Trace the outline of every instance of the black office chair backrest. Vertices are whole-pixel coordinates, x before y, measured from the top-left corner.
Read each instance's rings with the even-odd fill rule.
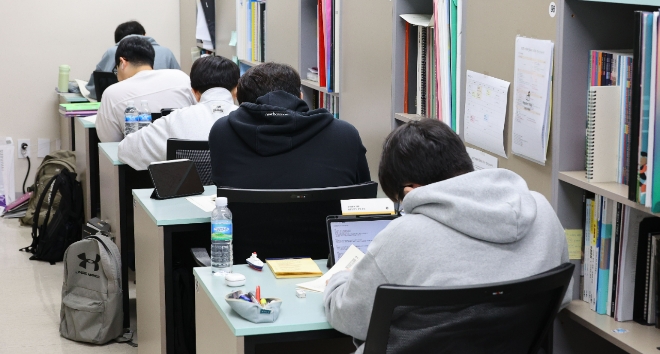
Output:
[[[181,139],[167,139],[167,160],[182,159],[188,159],[194,162],[203,185],[213,185],[211,174],[211,161],[208,141],[185,140]]]
[[[341,200],[349,199],[376,198],[378,185],[375,181],[351,186],[310,189],[264,190],[239,189],[224,187],[218,187],[218,197],[228,197],[228,205],[233,215],[233,251],[235,264],[243,264],[252,252],[257,252],[260,258],[307,257],[314,259],[323,259],[328,257],[329,253],[326,219],[327,215],[341,215]]]
[[[103,92],[110,86],[118,82],[117,76],[113,72],[108,72],[94,71],[93,76],[97,100],[100,102],[102,98]]]
[[[415,287],[391,285],[381,285],[377,290],[365,346],[364,354],[403,353],[479,353],[536,354],[549,334],[573,273],[574,264],[566,263],[551,270],[522,280],[469,287]]]

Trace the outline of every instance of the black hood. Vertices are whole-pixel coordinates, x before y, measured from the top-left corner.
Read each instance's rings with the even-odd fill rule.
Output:
[[[325,109],[309,110],[308,105],[301,99],[284,91],[275,91],[258,98],[256,103],[242,103],[237,110],[229,114],[228,121],[235,132],[253,151],[262,156],[270,156],[280,154],[291,150],[303,144],[315,136],[336,119]]]

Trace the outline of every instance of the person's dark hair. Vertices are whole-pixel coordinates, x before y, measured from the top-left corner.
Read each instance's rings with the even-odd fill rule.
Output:
[[[273,91],[282,90],[295,96],[300,97],[300,92],[301,80],[297,71],[289,65],[269,62],[255,66],[246,71],[239,79],[237,89],[237,99],[239,103],[247,102],[256,103],[256,99]]]
[[[379,170],[379,181],[384,192],[392,201],[399,201],[403,199],[403,190],[406,185],[413,184],[426,185],[452,178],[474,170],[472,162],[460,137],[443,122],[433,119],[426,118],[419,121],[411,121],[392,131],[386,139],[383,148]]]
[[[125,37],[129,35],[141,35],[145,36],[146,32],[143,26],[139,22],[135,21],[128,21],[117,26],[116,31],[115,29],[114,35],[115,43],[119,42]]]
[[[238,65],[226,58],[221,56],[210,56],[198,59],[192,65],[190,77],[191,83],[191,87],[202,94],[207,90],[216,87],[221,87],[231,91],[237,86],[240,75],[240,71]]]
[[[147,65],[151,66],[153,68],[155,56],[155,50],[149,41],[143,37],[130,37],[121,41],[115,53],[115,64],[119,65],[120,61],[120,57],[122,57],[131,64],[136,66]]]

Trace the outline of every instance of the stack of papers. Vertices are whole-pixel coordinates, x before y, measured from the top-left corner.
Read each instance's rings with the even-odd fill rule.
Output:
[[[212,196],[200,196],[188,197],[185,199],[199,208],[206,212],[212,212],[215,208],[215,202],[216,196],[214,195],[210,195]]]
[[[316,277],[324,275],[316,263],[310,258],[292,258],[290,259],[267,259],[266,262],[277,279],[278,278],[295,278]]]
[[[364,256],[363,252],[353,245],[351,245],[348,249],[334,266],[320,278],[309,282],[297,284],[298,287],[307,290],[318,292],[324,292],[326,286],[326,282],[335,274],[341,271],[351,270]]]

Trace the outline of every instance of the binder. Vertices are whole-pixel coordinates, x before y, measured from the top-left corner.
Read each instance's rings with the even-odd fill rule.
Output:
[[[619,137],[620,101],[620,92],[621,88],[618,86],[593,86],[589,88],[588,97],[587,140],[587,152],[586,177],[589,182],[617,182],[617,174],[618,160],[616,157],[619,152],[617,144],[611,143],[618,141]]]

